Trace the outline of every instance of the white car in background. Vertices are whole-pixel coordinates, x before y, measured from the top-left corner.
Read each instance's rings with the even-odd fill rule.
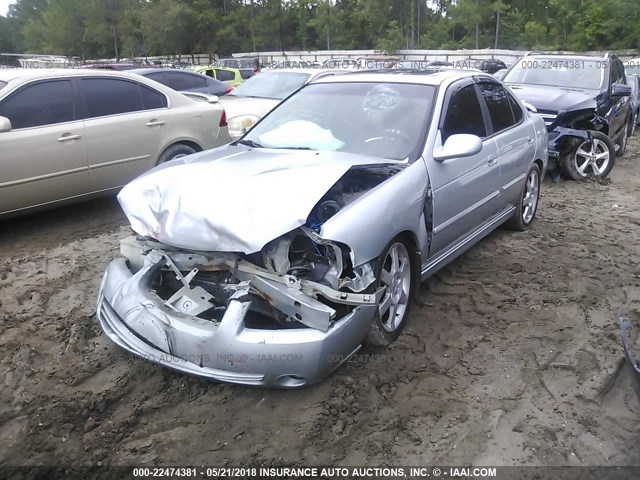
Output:
[[[208,102],[196,101],[150,79],[124,72],[82,69],[0,69],[0,215],[0,219],[29,211],[116,192],[125,184],[152,167],[169,160],[225,144],[229,141],[224,111],[214,96]]]
[[[284,99],[304,85],[314,80],[332,75],[345,73],[345,70],[301,68],[290,68],[286,69],[274,69],[263,72],[248,79],[230,93],[224,97],[220,98],[220,102],[226,112],[230,137],[235,140],[239,138],[264,116]]]

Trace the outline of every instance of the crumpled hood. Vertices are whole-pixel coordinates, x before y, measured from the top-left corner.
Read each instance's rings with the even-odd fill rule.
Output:
[[[598,91],[586,90],[578,90],[549,86],[541,86],[522,84],[508,84],[514,93],[522,100],[526,100],[539,110],[550,111],[558,111],[562,110],[571,111],[597,107],[595,99],[598,94]]]
[[[118,195],[118,199],[135,232],[173,246],[193,250],[253,253],[261,250],[266,243],[304,224],[311,210],[330,188],[354,165],[389,163],[386,159],[336,152],[257,149],[229,145],[181,158],[154,168],[126,185]]]

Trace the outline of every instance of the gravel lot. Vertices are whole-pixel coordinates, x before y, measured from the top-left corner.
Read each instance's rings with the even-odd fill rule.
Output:
[[[321,384],[298,391],[261,390],[214,383],[181,375],[130,357],[101,335],[94,318],[96,293],[106,262],[117,255],[119,240],[130,233],[126,219],[112,198],[0,223],[0,353],[3,386],[0,392],[0,464],[126,465],[131,464],[279,465],[286,464],[378,465],[438,464],[509,465],[640,465],[640,404],[622,353],[617,326],[617,314],[625,313],[640,321],[640,210],[640,142],[635,138],[607,181],[544,183],[538,218],[529,233],[496,232],[421,287],[422,306],[414,309],[404,334],[389,350],[366,350]]]

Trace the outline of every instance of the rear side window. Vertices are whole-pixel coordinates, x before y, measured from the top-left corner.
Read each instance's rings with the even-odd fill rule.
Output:
[[[142,85],[140,86],[142,97],[143,106],[145,110],[164,108],[168,107],[167,106],[167,101],[165,95],[150,88]]]
[[[523,113],[523,108],[519,102],[507,91],[507,96],[509,100],[512,110],[514,118],[516,124],[522,122],[524,114]]]
[[[0,116],[6,117],[11,121],[13,129],[27,128],[73,121],[76,117],[71,84],[71,80],[57,80],[37,83],[23,88],[12,95],[0,104]]]
[[[0,82],[0,90],[6,86],[7,84],[7,82],[1,81]]]
[[[247,79],[253,76],[255,73],[253,69],[242,69],[241,68],[240,73],[242,79]]]
[[[183,73],[177,72],[166,72],[166,85],[175,90],[186,90],[198,88],[202,88],[206,86],[206,79],[202,76],[198,74],[192,74],[184,72]]]
[[[136,83],[118,79],[94,78],[85,78],[80,81],[81,90],[87,110],[87,117],[91,118],[119,114],[142,110],[143,108],[139,85]]]
[[[476,135],[482,138],[486,137],[486,129],[481,109],[474,85],[469,85],[462,88],[453,94],[448,105],[445,118],[442,129],[443,143],[450,136],[456,134],[471,134]]]
[[[235,78],[235,73],[231,71],[223,70],[216,70],[217,78],[219,80],[224,82],[225,81],[233,81]]]
[[[484,82],[479,84],[483,97],[487,105],[493,127],[493,132],[496,133],[513,126],[516,122],[511,107],[508,93],[504,87],[497,83],[492,83]]]

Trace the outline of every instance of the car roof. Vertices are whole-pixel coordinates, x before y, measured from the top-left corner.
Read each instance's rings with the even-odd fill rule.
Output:
[[[458,69],[434,70],[390,70],[383,72],[371,72],[363,71],[346,73],[339,75],[323,77],[311,83],[356,82],[393,83],[423,84],[435,86],[458,79],[482,76],[497,81],[493,76],[480,71],[470,71]]]
[[[330,69],[308,68],[274,68],[267,70],[265,70],[260,74],[265,73],[275,72],[292,73],[315,74],[319,72],[323,72],[330,71]]]
[[[137,79],[132,73],[128,73],[132,70],[124,71],[120,71],[100,69],[81,68],[38,69],[40,68],[10,68],[8,69],[0,69],[0,80],[8,82],[18,79],[23,79],[27,80],[40,78],[67,77],[73,76],[77,77],[98,75],[103,76],[125,77],[131,79]]]
[[[152,73],[161,72],[186,72],[190,74],[198,74],[195,72],[190,70],[184,69],[177,69],[168,67],[164,68],[156,68],[150,67],[148,68],[140,68],[129,70],[129,72],[134,73],[141,75],[144,75]]]

